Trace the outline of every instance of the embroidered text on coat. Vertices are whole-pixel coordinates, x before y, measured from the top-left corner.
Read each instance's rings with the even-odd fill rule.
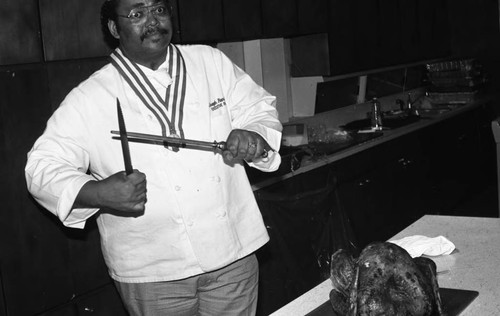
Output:
[[[225,98],[217,98],[217,99],[210,103],[209,106],[212,111],[215,111],[220,108],[226,105],[226,101]]]

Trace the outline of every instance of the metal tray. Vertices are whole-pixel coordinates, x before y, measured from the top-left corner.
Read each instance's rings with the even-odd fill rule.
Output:
[[[479,294],[479,292],[475,291],[458,289],[440,288],[440,292],[444,313],[445,316],[456,316],[460,314]],[[314,310],[307,314],[307,316],[343,316],[335,313],[333,309],[329,300],[324,303]]]

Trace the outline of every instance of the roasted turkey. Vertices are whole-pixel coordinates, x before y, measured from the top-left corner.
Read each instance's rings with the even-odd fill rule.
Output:
[[[379,315],[415,316],[420,315],[431,316],[443,314],[437,279],[436,266],[431,259],[423,257],[411,258],[407,251],[393,243],[385,242],[375,242],[364,248],[356,260],[350,254],[343,250],[339,250],[332,255],[330,274],[333,289],[330,294],[330,301],[335,312],[340,315],[358,316]]]

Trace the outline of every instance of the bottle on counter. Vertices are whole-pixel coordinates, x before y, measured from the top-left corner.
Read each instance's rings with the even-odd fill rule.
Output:
[[[415,107],[411,99],[411,95],[409,92],[407,95],[407,111],[408,115],[413,116],[418,116],[420,115],[418,110],[416,106]]]
[[[382,130],[382,114],[381,105],[377,98],[376,97],[372,99],[372,103],[371,122],[371,128],[374,130]]]

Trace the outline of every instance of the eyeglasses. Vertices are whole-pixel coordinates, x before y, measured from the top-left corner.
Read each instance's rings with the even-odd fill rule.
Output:
[[[153,5],[135,8],[130,11],[128,15],[121,15],[117,14],[117,16],[129,19],[132,23],[137,24],[144,23],[147,19],[150,13],[158,19],[161,20],[165,20],[171,17],[172,11],[171,7],[168,7],[164,4],[157,4]]]

